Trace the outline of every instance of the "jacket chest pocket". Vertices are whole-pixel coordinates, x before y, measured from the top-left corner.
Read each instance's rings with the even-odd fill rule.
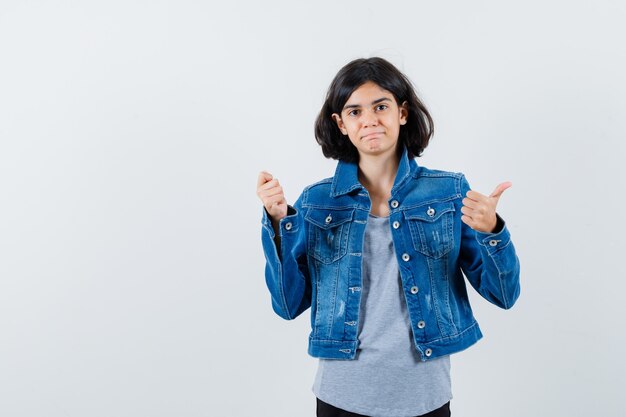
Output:
[[[347,253],[348,240],[351,222],[354,214],[354,209],[345,210],[321,209],[309,209],[304,219],[310,223],[308,243],[309,254],[320,262],[327,264],[335,262]]]
[[[448,253],[452,248],[454,244],[453,224],[455,208],[453,202],[446,202],[444,203],[434,203],[411,209],[405,211],[404,216],[409,226],[412,240],[415,250],[427,256],[434,258],[439,258]]]

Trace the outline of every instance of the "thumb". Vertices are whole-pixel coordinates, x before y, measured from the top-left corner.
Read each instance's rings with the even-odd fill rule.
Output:
[[[266,171],[261,171],[259,174],[257,184],[257,186],[260,186],[273,179],[273,175]]]
[[[504,182],[500,184],[495,188],[495,189],[490,195],[489,197],[500,198],[500,197],[505,190],[512,186],[512,182]]]

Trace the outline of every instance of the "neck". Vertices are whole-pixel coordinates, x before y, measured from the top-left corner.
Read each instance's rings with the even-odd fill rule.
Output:
[[[389,196],[398,170],[399,160],[398,154],[394,151],[385,155],[379,155],[375,156],[367,155],[360,155],[358,166],[359,168],[359,180],[371,195]]]

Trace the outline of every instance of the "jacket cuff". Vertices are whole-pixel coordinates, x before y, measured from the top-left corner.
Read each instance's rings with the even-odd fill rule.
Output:
[[[288,204],[288,209],[287,216],[283,218],[279,221],[280,233],[281,239],[284,234],[291,234],[297,232],[300,225],[300,218],[296,209],[292,206]],[[263,227],[268,231],[270,236],[272,239],[275,237],[275,233],[271,218],[264,206],[263,205],[262,223]]]
[[[486,247],[489,253],[492,254],[507,246],[510,241],[510,234],[504,220],[496,213],[497,220],[496,231],[491,233],[476,231],[476,239],[480,245]]]

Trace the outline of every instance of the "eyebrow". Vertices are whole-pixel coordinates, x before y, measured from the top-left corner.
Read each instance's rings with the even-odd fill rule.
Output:
[[[370,105],[374,105],[384,101],[391,101],[391,99],[386,97],[384,97],[373,101]],[[348,109],[362,107],[358,104],[353,104],[351,105],[345,105],[342,110],[342,111]]]

